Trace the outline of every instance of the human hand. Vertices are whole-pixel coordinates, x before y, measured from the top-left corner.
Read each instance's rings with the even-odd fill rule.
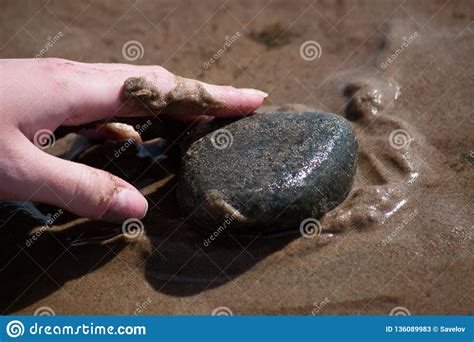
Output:
[[[105,171],[55,157],[46,153],[34,144],[35,134],[41,130],[53,131],[62,125],[73,126],[120,116],[140,116],[152,113],[128,101],[124,101],[124,82],[131,77],[145,77],[169,101],[161,103],[161,112],[181,120],[185,120],[201,115],[224,116],[236,116],[251,113],[263,103],[265,93],[251,89],[238,89],[226,86],[217,86],[178,77],[159,66],[136,66],[121,64],[88,64],[59,59],[22,59],[0,60],[0,133],[0,200],[21,200],[52,204],[87,218],[118,221],[133,217],[144,218],[148,208],[147,201],[137,189],[123,180]],[[201,106],[193,102],[197,91],[204,91],[210,101],[220,104],[217,106]],[[184,87],[187,91],[180,91]]]

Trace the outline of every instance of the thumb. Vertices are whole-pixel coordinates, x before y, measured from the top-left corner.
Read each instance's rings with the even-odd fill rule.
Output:
[[[147,212],[148,204],[146,200],[138,190],[123,180],[105,171],[97,169],[81,164],[61,159],[50,155],[40,150],[31,143],[23,157],[23,164],[27,168],[17,180],[17,184],[13,183],[15,195],[24,200],[50,204],[63,208],[80,216],[95,219],[101,219],[116,222],[121,222],[128,218],[143,218]]]

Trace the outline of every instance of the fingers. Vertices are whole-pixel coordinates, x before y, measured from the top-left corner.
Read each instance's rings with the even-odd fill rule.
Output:
[[[109,173],[80,164],[54,157],[43,152],[26,141],[22,153],[21,165],[21,171],[9,180],[9,189],[15,189],[15,199],[26,200],[54,205],[65,209],[83,217],[121,222],[128,218],[141,218],[145,216],[148,206],[146,199],[134,187],[123,180]]]
[[[87,64],[58,59],[46,59],[38,62],[36,66],[22,86],[33,92],[40,88],[46,103],[41,105],[52,128],[62,125],[76,125],[105,119],[115,116],[136,116],[166,114],[179,118],[200,115],[227,116],[237,116],[251,113],[262,104],[266,94],[252,89],[238,89],[227,86],[218,86],[179,77],[158,66],[136,66],[120,64]],[[130,84],[130,79],[144,80],[143,85],[153,88],[155,106],[151,105],[151,99],[144,101],[143,89],[137,89],[129,94],[128,98],[124,98],[125,84]]]
[[[228,86],[218,86],[180,77],[174,77],[164,82],[157,73],[153,73],[140,77],[133,77],[126,80],[124,84],[123,98],[128,102],[134,104],[137,109],[147,109],[156,115],[163,113],[170,115],[177,118],[184,119],[194,116],[204,115],[217,116],[241,116],[252,112],[262,105],[264,99],[268,94],[254,89],[238,89]]]
[[[78,133],[82,135],[87,137],[92,140],[112,140],[116,141],[127,140],[132,140],[138,143],[143,143],[140,133],[135,130],[133,126],[124,123],[116,122],[112,122],[108,123],[100,124],[93,128],[85,129],[80,130]]]
[[[268,94],[259,90],[248,88],[236,88],[229,86],[219,86],[188,79],[187,81],[191,83],[195,82],[199,85],[200,84],[208,91],[212,98],[216,99],[219,102],[223,103],[223,107],[211,108],[208,111],[204,108],[201,114],[224,117],[225,116],[239,116],[248,114],[259,108],[263,103]]]

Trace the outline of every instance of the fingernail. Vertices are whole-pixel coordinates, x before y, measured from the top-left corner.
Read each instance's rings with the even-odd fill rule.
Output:
[[[262,96],[264,98],[268,97],[268,94],[262,91],[256,89],[248,88],[240,88],[239,90],[244,93],[251,95],[255,95]]]
[[[111,200],[110,206],[107,212],[103,216],[104,220],[116,222],[120,222],[128,218],[136,218],[141,219],[146,215],[148,208],[148,203],[146,199],[139,192],[135,190],[124,188],[119,188]]]

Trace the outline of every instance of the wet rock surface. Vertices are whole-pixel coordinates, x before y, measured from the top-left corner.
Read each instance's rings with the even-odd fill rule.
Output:
[[[234,233],[270,233],[299,227],[301,221],[307,218],[319,218],[342,202],[350,191],[357,160],[357,143],[350,123],[341,117],[333,114],[312,112],[296,113],[257,114],[230,124],[204,136],[193,143],[184,155],[177,195],[184,216],[203,228],[214,230],[226,222],[225,228]]]

